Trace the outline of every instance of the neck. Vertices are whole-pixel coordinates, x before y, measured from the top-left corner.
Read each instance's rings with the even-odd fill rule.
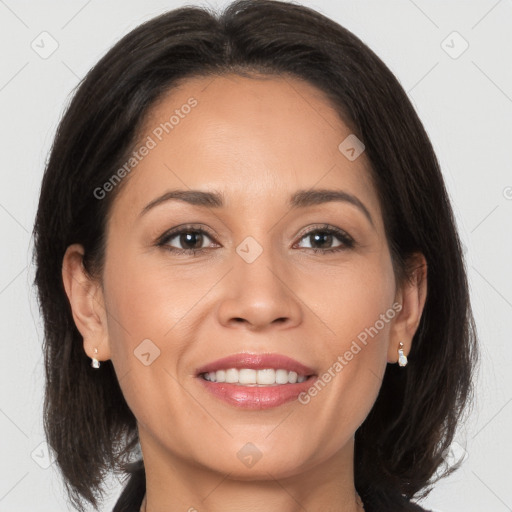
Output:
[[[236,476],[234,471],[219,472],[169,453],[160,445],[147,436],[140,436],[146,474],[146,494],[141,508],[142,512],[176,512],[180,511],[199,512],[206,509],[210,512],[237,512],[241,510],[249,512],[312,512],[329,510],[335,512],[362,512],[364,508],[355,490],[353,475],[353,439],[331,458],[311,467],[306,467],[301,471],[286,475],[273,473],[271,467],[260,467],[260,472],[251,478]]]

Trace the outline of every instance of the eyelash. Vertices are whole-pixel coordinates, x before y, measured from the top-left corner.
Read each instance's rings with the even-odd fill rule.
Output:
[[[329,249],[307,248],[315,253],[319,253],[323,255],[330,254],[353,248],[356,242],[342,230],[325,224],[321,227],[317,227],[301,235],[299,242],[307,237],[317,233],[322,233],[335,236],[343,244],[337,247]],[[168,246],[168,242],[179,235],[187,233],[203,234],[213,239],[213,236],[206,231],[192,226],[186,226],[166,233],[157,241],[156,245],[178,255],[190,255],[194,256],[209,249],[210,248],[190,249],[180,249]]]

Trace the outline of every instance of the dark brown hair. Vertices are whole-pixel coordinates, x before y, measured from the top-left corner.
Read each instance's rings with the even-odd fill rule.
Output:
[[[436,156],[422,124],[399,82],[372,50],[348,30],[308,7],[272,0],[243,0],[232,3],[220,15],[203,8],[186,7],[170,11],[141,25],[117,42],[83,79],[61,120],[44,174],[34,230],[36,283],[45,329],[44,345],[46,380],[44,411],[44,428],[74,507],[83,511],[84,500],[96,507],[103,493],[103,480],[110,471],[132,473],[116,510],[144,491],[144,469],[141,462],[128,467],[138,443],[135,417],[124,400],[111,361],[103,363],[100,371],[92,369],[71,313],[61,276],[63,256],[68,245],[79,242],[85,248],[84,265],[91,276],[101,276],[105,245],[105,229],[109,211],[123,183],[100,201],[92,192],[106,182],[129,156],[149,108],[168,91],[189,77],[237,73],[241,75],[291,76],[311,83],[326,94],[343,119],[363,143],[379,199],[397,280],[411,276],[410,254],[422,252],[428,263],[428,294],[420,324],[413,340],[407,368],[388,365],[378,398],[355,438],[355,485],[363,500],[378,509],[408,510],[408,501],[428,495],[436,472],[447,476],[453,469],[444,467],[443,459],[472,396],[472,380],[478,358],[476,330],[470,304],[466,271],[455,221]]]

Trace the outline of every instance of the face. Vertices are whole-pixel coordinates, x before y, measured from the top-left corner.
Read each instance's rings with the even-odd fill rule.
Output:
[[[126,401],[137,418],[142,447],[171,461],[186,461],[200,467],[247,478],[268,474],[287,476],[343,456],[375,401],[387,362],[397,362],[390,347],[398,321],[400,292],[397,288],[376,190],[371,181],[365,152],[356,158],[339,144],[352,134],[322,93],[311,85],[294,79],[229,76],[189,79],[152,108],[136,148],[143,157],[133,166],[112,208],[108,223],[106,257],[101,294],[106,313],[105,336],[99,355],[112,360]],[[176,197],[161,197],[177,189],[189,195]],[[313,195],[321,189],[333,192]],[[232,355],[234,359],[215,363]]]

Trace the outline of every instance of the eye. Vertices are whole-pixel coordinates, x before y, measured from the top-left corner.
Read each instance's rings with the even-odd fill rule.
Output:
[[[213,238],[203,229],[195,228],[192,226],[182,226],[164,234],[158,241],[156,245],[160,246],[176,254],[191,254],[193,255],[205,251],[208,247],[204,245],[205,241]],[[171,244],[176,244],[181,247],[176,247]]]
[[[208,246],[207,240],[213,240],[213,236],[203,229],[188,225],[175,228],[161,236],[156,245],[175,254],[183,254],[194,255],[205,252],[213,247]],[[352,248],[355,246],[355,241],[346,233],[340,229],[326,224],[322,226],[313,228],[301,236],[300,241],[305,240],[309,240],[309,246],[305,246],[298,244],[299,248],[309,249],[315,253],[327,254]],[[334,246],[333,245],[337,240],[338,244]]]
[[[331,253],[352,248],[354,247],[355,241],[350,236],[340,229],[325,224],[324,226],[315,228],[309,231],[301,237],[301,240],[309,240],[310,246],[304,248],[309,248],[316,253]],[[339,244],[333,247],[332,244],[338,239]],[[312,246],[317,245],[321,246],[320,248],[314,247]]]

